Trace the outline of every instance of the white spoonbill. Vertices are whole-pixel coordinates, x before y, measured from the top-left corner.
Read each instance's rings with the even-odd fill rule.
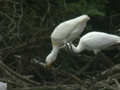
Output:
[[[90,19],[88,15],[82,15],[73,19],[71,19],[67,21],[60,23],[54,30],[51,35],[52,49],[52,50],[46,58],[45,61],[45,63],[40,63],[46,67],[50,67],[51,66],[53,62],[55,62],[56,59],[59,51],[60,49],[61,48],[66,44],[74,40],[78,37],[79,37],[79,36],[83,31],[86,26],[88,20]]]
[[[116,35],[104,33],[105,32],[99,32],[93,31],[95,32],[90,32],[81,37],[79,42],[76,48],[72,43],[71,45],[71,49],[72,47],[73,52],[78,53],[83,51],[84,50],[91,50],[96,54],[100,51],[110,46],[120,43],[120,37]],[[70,44],[67,45],[70,47]]]

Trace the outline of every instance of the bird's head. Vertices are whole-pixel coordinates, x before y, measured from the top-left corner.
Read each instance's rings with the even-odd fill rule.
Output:
[[[53,63],[54,63],[56,59],[56,55],[53,55],[51,52],[46,58],[45,62],[47,63],[43,66],[46,68],[51,68]]]
[[[59,48],[55,47],[54,47],[52,51],[50,52],[52,53],[48,53],[50,54],[46,57],[45,62],[45,64],[43,66],[46,68],[51,68],[52,64],[54,63],[56,59],[58,54]]]
[[[50,69],[52,66],[52,64],[40,63],[45,69]]]

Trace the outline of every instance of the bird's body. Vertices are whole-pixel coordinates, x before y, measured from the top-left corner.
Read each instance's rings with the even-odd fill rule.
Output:
[[[104,33],[102,32],[94,32],[96,31],[88,33],[81,37],[79,43],[77,47],[76,47],[72,44],[73,53],[74,52],[78,53],[84,50],[90,50],[94,51],[95,55],[96,54],[100,51],[112,45],[120,43],[120,37],[116,35]]]
[[[47,56],[45,62],[47,63],[44,65],[49,66],[55,61],[57,56],[60,49],[61,48],[66,44],[74,40],[78,37],[79,37],[79,36],[83,31],[86,26],[87,22],[90,18],[86,15],[83,15],[76,18],[72,19],[71,19],[67,21],[60,23],[54,30],[51,35],[52,49],[51,53]]]
[[[63,22],[56,27],[54,31],[53,31],[51,35],[51,39],[55,39],[56,40],[64,43],[68,43],[68,42],[73,40],[79,36],[83,31],[85,27],[87,22],[89,19],[90,18],[86,15],[82,15],[82,16],[76,18]]]

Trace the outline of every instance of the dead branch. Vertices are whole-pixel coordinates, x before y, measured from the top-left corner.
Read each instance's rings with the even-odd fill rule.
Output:
[[[80,85],[76,84],[74,85],[60,85],[48,86],[34,87],[20,88],[16,88],[11,90],[43,90],[45,89],[48,90],[46,89],[55,90],[61,89],[59,90],[86,90],[83,88],[81,89]]]
[[[26,78],[21,75],[17,73],[11,69],[0,60],[0,68],[2,68],[5,72],[9,73],[9,76],[13,78],[17,78],[17,79],[22,81],[28,84],[29,86],[29,84],[32,85],[37,85],[37,86],[41,84],[38,82],[36,82],[27,78]]]
[[[114,79],[120,79],[120,73],[116,73],[110,76],[112,77],[109,78]]]
[[[60,73],[64,74],[70,77],[74,80],[78,82],[80,85],[82,82],[82,80],[78,77],[75,75],[71,73],[66,72],[61,70],[59,70],[59,74]],[[57,71],[58,71],[58,70],[57,69]]]
[[[49,0],[47,0],[48,6],[46,13],[44,14],[41,20],[40,25],[41,26],[47,17],[48,13],[49,14],[51,6]]]
[[[117,86],[118,90],[120,90],[120,84],[117,79],[113,79]]]
[[[14,25],[14,19],[8,15],[8,14],[1,11],[0,10],[0,14],[4,16],[9,19],[11,23],[8,25],[10,27],[13,23]]]
[[[108,69],[103,72],[102,71],[102,75],[106,76],[105,75],[107,76],[112,75],[118,72],[120,72],[120,64],[118,64],[114,66],[113,67]]]
[[[104,87],[108,89],[115,90],[116,90],[118,89],[104,82],[98,82],[96,85],[96,87]]]
[[[18,83],[11,81],[13,80],[4,79],[0,79],[0,81],[7,83],[16,87],[23,87],[23,85],[22,84],[18,84]]]

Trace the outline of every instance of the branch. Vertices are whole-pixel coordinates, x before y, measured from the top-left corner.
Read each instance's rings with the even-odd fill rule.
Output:
[[[113,79],[115,82],[118,88],[118,90],[120,90],[120,84],[117,79]]]
[[[48,6],[46,13],[44,14],[41,20],[40,27],[42,25],[50,11],[51,6],[49,0],[47,0]]]
[[[0,81],[13,85],[15,88],[15,86],[18,87],[23,87],[22,84],[19,84],[10,80],[4,79],[0,79]]]
[[[0,60],[0,68],[2,69],[9,74],[10,77],[19,79],[20,80],[28,84],[33,85],[37,85],[37,86],[41,84],[38,82],[36,82],[27,78],[26,78],[21,75],[17,73],[11,69]]]

